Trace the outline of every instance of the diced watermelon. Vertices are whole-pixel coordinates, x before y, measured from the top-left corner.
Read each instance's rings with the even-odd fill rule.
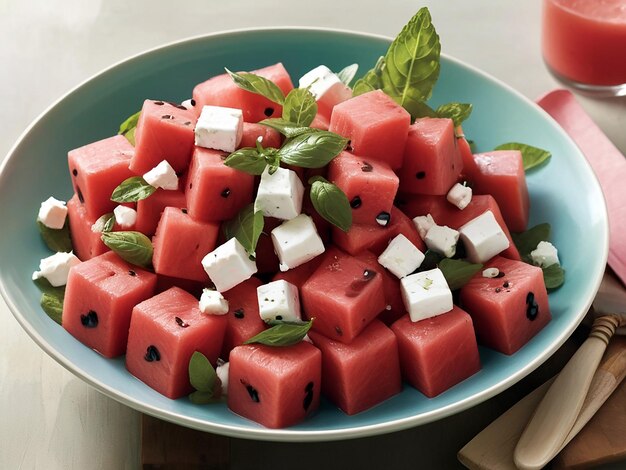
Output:
[[[206,222],[229,220],[235,216],[241,209],[252,201],[254,186],[254,176],[239,170],[224,165],[225,153],[200,147],[195,147],[188,175],[185,192],[189,214],[195,220]]]
[[[549,322],[551,317],[546,287],[544,283],[542,269],[523,262],[496,256],[485,264],[485,268],[497,267],[504,277],[486,278],[479,272],[460,290],[460,301],[462,306],[472,317],[479,342],[505,354],[512,354],[518,350],[534,336]]]
[[[204,270],[201,263],[204,256],[215,249],[219,228],[219,224],[201,222],[194,220],[182,209],[167,207],[164,211],[157,227],[153,242],[154,251],[153,256],[153,264],[156,273],[173,277],[208,282],[208,276]]]
[[[342,190],[346,195],[352,208],[352,223],[381,226],[387,225],[395,197],[398,189],[399,181],[396,175],[387,164],[381,161],[369,161],[345,151],[331,161],[328,171],[328,179]]]
[[[186,207],[186,198],[184,192],[179,190],[169,190],[157,189],[157,191],[147,198],[137,202],[137,219],[135,228],[150,238],[155,232],[163,211],[167,207],[172,207],[181,209]]]
[[[84,262],[72,268],[69,274],[63,306],[62,325],[67,331],[84,344],[96,350],[106,357],[115,357],[125,354],[132,309],[140,302],[154,295],[156,280],[155,274],[122,261],[114,252],[108,252]]]
[[[194,130],[197,119],[196,114],[183,106],[162,101],[145,100],[142,108],[135,135],[135,153],[130,164],[131,170],[140,175],[149,171],[162,161],[166,159],[176,172],[182,172],[186,170],[190,160],[195,137]]]
[[[200,312],[197,299],[190,294],[179,288],[174,287],[140,303],[133,309],[129,332],[126,359],[126,366],[130,373],[160,393],[170,398],[175,399],[190,393],[193,389],[189,381],[188,364],[195,350],[203,354],[215,365],[221,348],[227,321],[224,315],[206,315]]]
[[[465,137],[457,137],[457,144],[463,163],[463,170],[459,179],[461,181],[467,180],[471,181],[478,170],[476,162],[474,159],[471,147]],[[461,125],[457,129],[457,135],[462,136],[464,135]]]
[[[317,256],[308,262],[286,271],[278,271],[271,281],[284,280],[294,285],[300,289],[303,285],[317,269],[323,261],[324,256]]]
[[[156,293],[161,293],[173,287],[178,287],[188,292],[199,299],[203,290],[206,286],[206,281],[202,282],[193,280],[180,278],[157,274],[157,278]]]
[[[296,424],[314,412],[319,407],[322,357],[319,349],[306,342],[302,342],[286,347],[274,347],[256,344],[239,346],[232,350],[230,355],[228,399],[228,406],[233,412],[271,428],[282,428]]]
[[[85,206],[79,202],[78,195],[74,195],[67,203],[69,224],[74,254],[80,259],[84,261],[104,253],[109,250],[102,241],[100,233],[92,231],[92,226],[96,221],[98,217],[92,218],[88,216]]]
[[[463,160],[458,148],[452,120],[440,118],[421,118],[410,126],[404,152],[404,161],[399,173],[401,191],[413,194],[445,195],[457,181],[463,168]]]
[[[309,127],[318,129],[323,130],[329,130],[330,122],[329,118],[318,112],[313,120],[309,126]]]
[[[334,248],[329,248],[321,264],[309,279],[303,284],[300,292],[306,318],[315,318],[312,329],[321,333],[329,338],[348,344],[386,307],[384,296],[382,277],[379,273],[383,268],[376,263],[365,263]]]
[[[391,327],[398,340],[401,367],[403,378],[429,398],[436,396],[469,377],[480,370],[480,360],[471,317],[456,305],[451,312],[413,323],[407,314],[395,322]]]
[[[279,132],[267,126],[255,123],[243,122],[243,135],[240,143],[239,148],[252,147],[252,148],[256,147],[257,140],[260,136],[262,139],[261,143],[264,148],[279,148],[281,145],[282,138]]]
[[[68,161],[70,174],[75,192],[80,203],[84,205],[88,217],[95,219],[106,213],[113,211],[117,204],[109,199],[113,191],[122,181],[134,175],[128,167],[135,150],[125,137],[116,134],[116,136],[95,142],[73,150],[68,153]]]
[[[376,90],[355,97],[341,103],[333,108],[329,130],[350,139],[350,147],[355,154],[363,158],[384,161],[394,170],[402,167],[403,153],[411,118],[409,113],[381,90]]]
[[[196,102],[195,109],[199,116],[203,106],[208,105],[236,108],[243,111],[244,121],[255,123],[270,117],[280,117],[282,113],[282,107],[262,96],[242,89],[236,85],[228,74],[222,74],[199,84],[193,89],[193,98]],[[282,63],[277,64],[260,69],[251,72],[255,74],[271,80],[282,90],[285,95],[293,88],[292,82]]]

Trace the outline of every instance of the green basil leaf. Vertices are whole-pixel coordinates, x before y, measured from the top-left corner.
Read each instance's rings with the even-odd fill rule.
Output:
[[[542,268],[544,280],[547,289],[555,289],[559,287],[564,283],[565,271],[559,264],[553,264],[547,267]]]
[[[257,244],[264,227],[264,220],[262,211],[254,211],[254,202],[245,207],[232,219],[222,224],[222,229],[225,239],[228,240],[234,237],[238,240],[251,256],[255,253]]]
[[[423,271],[427,271],[438,267],[438,264],[446,257],[436,252],[429,249],[424,253],[425,257],[417,270],[419,272]]]
[[[92,226],[91,230],[94,232],[99,232],[99,233],[112,231],[116,221],[114,213],[107,213],[98,218]]]
[[[258,343],[270,346],[289,346],[298,343],[305,337],[312,325],[314,319],[301,323],[287,322],[277,324],[268,329],[263,331],[244,342],[244,344],[249,344]]]
[[[271,118],[260,121],[259,124],[275,129],[289,139],[293,138],[306,133],[316,132],[320,130],[312,128],[294,125],[294,123],[281,118]]]
[[[61,229],[52,229],[44,225],[41,221],[37,220],[37,224],[42,238],[45,243],[50,250],[56,252],[69,252],[73,250],[70,233],[68,217],[67,216],[64,225]]]
[[[225,69],[236,85],[243,89],[263,96],[271,101],[280,105],[283,105],[285,101],[285,96],[281,89],[273,82],[263,77],[247,72],[235,73],[226,68]]]
[[[282,114],[282,118],[298,126],[305,127],[309,126],[316,116],[318,108],[315,98],[308,89],[297,88],[290,91],[285,100]]]
[[[423,103],[429,99],[440,72],[440,52],[441,48],[438,36],[427,7],[420,9],[402,30],[390,46],[385,56],[385,65],[382,69],[381,74],[382,89],[409,112],[413,118],[420,117],[424,112]]]
[[[39,278],[33,281],[42,293],[40,300],[40,305],[46,314],[54,321],[60,325],[61,324],[64,298],[65,292],[65,286],[54,287],[44,278]]]
[[[382,88],[382,70],[385,66],[385,58],[380,56],[374,68],[370,70],[361,78],[357,80],[353,88],[353,96],[357,96],[374,90]]]
[[[225,165],[250,174],[255,175],[261,175],[267,165],[266,161],[260,154],[256,148],[242,148],[232,153],[225,159],[224,163]]]
[[[327,131],[315,131],[302,134],[295,137],[283,145],[278,151],[278,155],[283,163],[306,168],[319,168],[325,166],[346,147],[348,140],[340,135]]]
[[[510,142],[498,146],[493,150],[519,150],[522,155],[524,170],[527,171],[543,164],[551,157],[551,153],[549,151],[526,144],[514,142]]]
[[[535,226],[524,232],[518,233],[511,233],[512,239],[522,258],[528,261],[531,251],[535,250],[540,241],[550,241],[551,227],[549,223],[544,223]]]
[[[145,199],[151,195],[156,191],[155,187],[149,184],[141,176],[135,176],[127,179],[114,189],[110,199],[115,202],[121,203],[134,202]]]
[[[152,261],[153,247],[149,238],[140,232],[132,231],[118,231],[116,232],[102,232],[101,237],[104,244],[127,262],[135,265],[144,267],[149,265]]]
[[[125,136],[130,143],[134,146],[135,144],[135,134],[136,128],[140,115],[141,111],[139,111],[129,117],[120,125],[119,129],[118,134]]]
[[[220,400],[214,395],[217,395],[213,392],[197,391],[190,393],[189,398],[192,403],[198,405],[202,405],[220,402]]]
[[[350,84],[353,80],[359,68],[358,64],[355,63],[347,66],[337,73],[338,78],[347,86],[350,86]]]
[[[326,220],[347,233],[352,223],[352,210],[346,194],[334,184],[321,177],[317,176],[312,178],[308,181],[311,185],[310,194],[311,201],[316,211]]]
[[[449,118],[453,120],[455,128],[459,126],[464,121],[469,118],[473,108],[472,104],[464,103],[452,102],[439,106],[435,111],[438,117],[445,118]]]
[[[216,385],[219,385],[216,372],[212,365],[205,355],[200,352],[195,351],[190,359],[188,367],[189,376],[191,385],[197,390],[201,392],[209,392],[212,394],[215,389]]]
[[[438,265],[439,269],[442,271],[451,290],[456,290],[462,287],[478,272],[483,268],[483,264],[474,264],[463,260],[446,258],[440,261]]]

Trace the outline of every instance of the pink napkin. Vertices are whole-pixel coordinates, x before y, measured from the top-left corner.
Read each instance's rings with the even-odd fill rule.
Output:
[[[537,99],[537,103],[557,121],[576,143],[586,157],[597,177],[603,190],[609,214],[609,247],[608,264],[625,285],[626,283],[626,159],[592,120],[576,100],[572,92],[556,89]]]

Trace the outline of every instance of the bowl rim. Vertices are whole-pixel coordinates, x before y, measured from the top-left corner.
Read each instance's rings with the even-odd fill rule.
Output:
[[[590,283],[588,293],[584,300],[584,307],[575,319],[551,342],[551,346],[519,370],[487,388],[467,398],[427,412],[380,423],[326,430],[312,430],[255,428],[241,427],[236,425],[215,423],[149,405],[102,382],[76,366],[48,343],[45,338],[33,329],[12,300],[1,277],[0,292],[9,309],[20,325],[41,349],[70,372],[105,395],[140,412],[194,429],[232,437],[281,442],[312,442],[341,440],[365,437],[403,430],[438,420],[462,411],[479,404],[512,386],[533,371],[554,354],[573,332],[585,316],[599,288],[603,273],[601,271]],[[93,80],[141,57],[193,42],[244,34],[306,31],[376,39],[391,42],[393,38],[385,35],[339,28],[307,26],[267,26],[238,28],[197,35],[168,42],[131,55],[108,66],[85,79],[48,105],[23,131],[0,163],[0,186],[6,177],[7,169],[14,164],[14,154],[34,127],[56,106]],[[442,52],[443,59],[468,70],[489,82],[503,88],[540,112],[566,140],[570,141],[580,152],[583,157],[583,163],[593,176],[592,180],[602,192],[599,181],[577,144],[550,115],[533,101],[506,83],[474,66]],[[602,265],[607,263],[609,247],[609,226],[606,202],[602,197],[601,228],[604,233],[603,239],[597,242],[601,245]]]

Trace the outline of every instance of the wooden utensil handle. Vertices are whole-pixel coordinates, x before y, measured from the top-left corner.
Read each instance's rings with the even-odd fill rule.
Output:
[[[600,316],[595,320],[589,337],[578,350],[563,369],[546,394],[525,429],[515,450],[514,458],[516,466],[522,470],[541,469],[556,455],[572,428],[581,409],[592,379],[608,343],[620,323],[620,318],[615,315]]]

